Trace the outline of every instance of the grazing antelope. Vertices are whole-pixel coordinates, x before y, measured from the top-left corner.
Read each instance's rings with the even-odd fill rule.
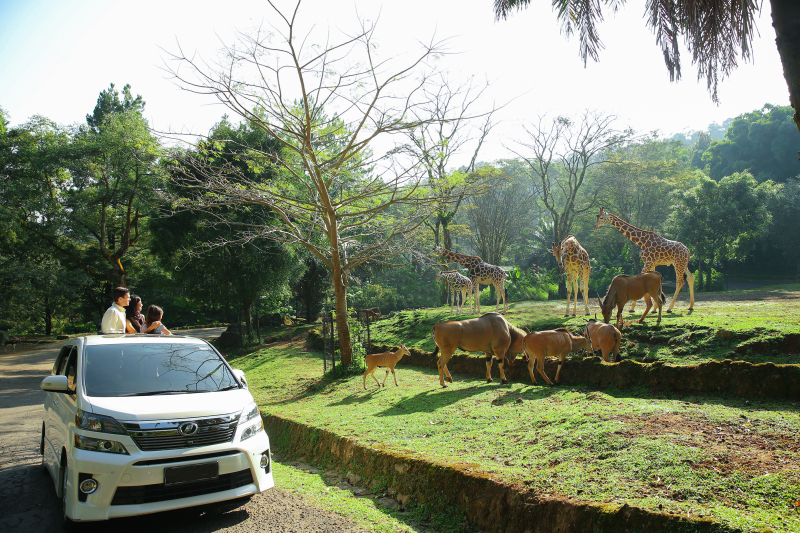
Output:
[[[587,335],[591,341],[591,350],[601,350],[604,361],[609,362],[608,354],[612,352],[612,357],[611,362],[616,362],[619,355],[621,340],[621,332],[613,325],[604,323],[594,318],[588,320],[585,330]]]
[[[508,383],[504,371],[504,361],[511,365],[516,355],[522,352],[522,341],[527,333],[508,323],[503,316],[497,313],[488,313],[480,317],[468,320],[439,322],[430,331],[436,347],[432,354],[435,358],[441,348],[441,354],[437,362],[441,387],[447,387],[444,381],[444,374],[449,382],[454,382],[446,366],[453,353],[459,348],[468,351],[483,351],[486,355],[486,378],[488,383],[493,381],[491,377],[492,358],[493,354],[498,362],[501,380],[503,384]]]
[[[544,371],[545,356],[560,358],[555,380],[558,384],[562,367],[568,353],[583,349],[587,349],[592,345],[588,336],[575,336],[566,328],[561,328],[554,330],[549,330],[531,333],[526,336],[523,341],[524,352],[528,359],[528,370],[533,383],[537,383],[533,371],[535,367],[548,384],[553,384]]]
[[[366,390],[366,376],[371,374],[380,388],[381,384],[374,375],[375,370],[379,367],[386,367],[387,369],[383,384],[384,388],[390,369],[394,378],[396,386],[399,386],[397,382],[395,370],[396,365],[404,355],[410,355],[409,350],[402,343],[400,347],[395,353],[390,352],[386,352],[379,354],[372,354],[366,355],[365,360],[367,368],[363,376],[363,382],[364,390]]]
[[[603,302],[598,299],[605,323],[609,323],[612,309],[617,306],[617,317],[616,324],[618,328],[622,329],[622,313],[625,304],[630,301],[635,301],[644,297],[646,308],[638,323],[642,324],[652,306],[651,297],[655,300],[658,311],[657,325],[661,320],[662,305],[665,301],[665,296],[662,290],[662,275],[656,271],[639,274],[635,276],[619,275],[613,278]]]

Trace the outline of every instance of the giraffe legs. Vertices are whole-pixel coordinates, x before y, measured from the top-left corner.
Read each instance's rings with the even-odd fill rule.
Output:
[[[591,315],[590,310],[588,304],[588,283],[590,272],[590,266],[586,265],[583,273],[582,280],[582,288],[585,310],[585,315]]]
[[[687,260],[675,263],[676,277],[676,290],[673,298],[666,312],[671,313],[680,291],[685,282],[684,281],[683,276],[685,273],[688,284],[690,293],[690,302],[689,311],[693,310],[694,302],[694,277],[688,268],[688,257]]]
[[[503,313],[504,315],[507,311],[507,303],[505,295],[504,285],[504,281],[502,281],[498,284],[496,283],[494,284],[496,295],[497,293],[496,307],[495,312],[498,312],[500,299],[502,294],[504,304],[504,308]]]

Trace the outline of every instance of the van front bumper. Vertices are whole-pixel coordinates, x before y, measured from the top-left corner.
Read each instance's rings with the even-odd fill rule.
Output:
[[[274,486],[269,440],[263,431],[242,442],[231,442],[195,448],[141,452],[129,436],[113,436],[123,444],[130,455],[116,454],[85,450],[72,447],[68,461],[67,514],[73,521],[91,521],[158,512],[230,500],[264,491]],[[171,485],[165,485],[165,468],[201,464],[211,462],[218,463],[218,478]],[[80,493],[79,483],[90,477],[97,482],[97,489],[91,494]],[[262,467],[262,458],[266,453],[267,465]]]

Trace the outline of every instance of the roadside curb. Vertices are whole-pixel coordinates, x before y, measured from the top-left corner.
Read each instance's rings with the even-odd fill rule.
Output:
[[[442,510],[454,506],[464,511],[471,523],[485,531],[508,533],[548,533],[556,531],[574,533],[612,533],[651,531],[678,533],[689,531],[700,533],[731,533],[741,531],[726,527],[707,518],[694,518],[649,511],[617,503],[606,504],[538,498],[533,489],[503,483],[475,470],[477,465],[456,461],[438,463],[386,449],[366,447],[334,433],[274,415],[262,415],[272,445],[283,456],[311,460],[326,467],[356,474],[367,482],[384,483],[401,498],[409,497],[414,501]]]

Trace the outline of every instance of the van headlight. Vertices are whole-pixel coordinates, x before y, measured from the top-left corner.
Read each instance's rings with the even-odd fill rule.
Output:
[[[242,424],[247,422],[259,416],[259,412],[258,407],[254,402],[245,407],[241,415],[239,423]]]
[[[250,438],[258,433],[263,431],[264,429],[262,420],[259,420],[258,422],[246,428],[241,434],[240,441],[243,441]]]
[[[92,451],[111,453],[129,455],[122,443],[103,439],[98,439],[75,434],[74,437],[74,446],[80,449]]]
[[[243,411],[239,421],[239,425],[245,425],[252,420],[258,418],[257,422],[248,425],[242,432],[240,438],[240,442],[250,438],[260,432],[264,430],[263,421],[260,416],[260,413],[258,407],[255,403],[250,403]]]
[[[128,434],[118,421],[110,417],[86,412],[80,409],[76,411],[75,422],[76,426],[80,429],[97,432],[126,435]]]

